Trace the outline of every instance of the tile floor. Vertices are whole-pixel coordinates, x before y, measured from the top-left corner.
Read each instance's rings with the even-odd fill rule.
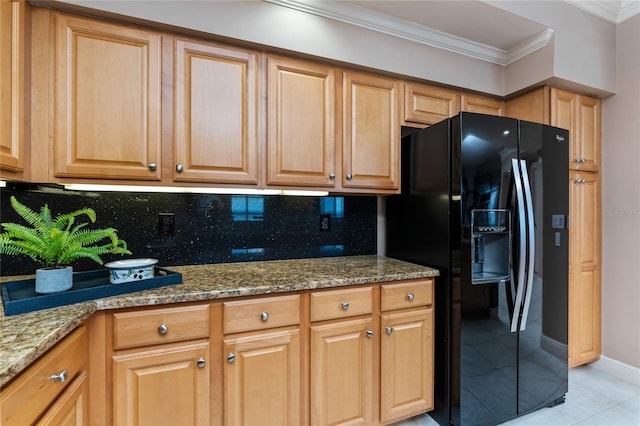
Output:
[[[502,426],[518,426],[522,425],[541,426],[567,426],[571,425],[588,426],[640,426],[640,385],[627,382],[606,373],[591,365],[569,369],[569,389],[565,403],[552,408],[545,408],[505,423]],[[422,415],[397,424],[396,426],[437,426],[436,422],[428,415]]]

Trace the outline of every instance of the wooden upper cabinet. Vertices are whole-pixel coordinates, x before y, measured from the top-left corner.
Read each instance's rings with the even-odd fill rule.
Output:
[[[404,106],[403,115],[404,125],[416,127],[422,127],[436,123],[455,115],[460,111],[460,96],[458,92],[438,87],[415,83],[403,83]]]
[[[25,20],[26,6],[24,1],[0,1],[0,8],[0,69],[0,169],[15,172],[24,172],[24,128],[25,124],[24,107],[24,84]]]
[[[160,114],[161,92],[160,63],[160,35],[146,30],[63,14],[55,14],[55,110],[54,175],[60,177],[160,180],[161,131]]]
[[[267,185],[289,185],[331,188],[335,186],[336,169],[335,164],[335,70],[331,67],[321,64],[287,58],[268,56],[267,61],[267,161],[266,169]]]
[[[571,170],[598,171],[600,167],[601,149],[601,102],[595,98],[579,95],[562,89],[550,88],[550,124],[570,130],[570,148],[569,157]]]
[[[343,103],[342,119],[343,139],[342,144],[343,164],[341,184],[344,189],[356,188],[362,191],[369,189],[373,192],[399,192],[400,107],[399,102],[400,81],[372,74],[346,70],[343,74]]]
[[[178,181],[258,184],[257,98],[257,55],[250,51],[217,46],[205,43],[177,39],[175,43],[174,60],[174,154],[173,179]]]
[[[570,130],[570,137],[569,168],[574,170],[589,171],[599,171],[601,161],[601,101],[591,97],[580,95],[570,91],[546,86],[507,101],[506,105],[507,115],[514,118],[546,124]]]
[[[498,116],[505,116],[505,104],[503,101],[488,97],[462,93],[461,96],[461,111],[479,113]]]
[[[597,171],[600,169],[601,157],[601,101],[587,96],[577,95],[578,140],[580,143],[576,144],[570,143],[570,159],[573,159],[576,170]]]

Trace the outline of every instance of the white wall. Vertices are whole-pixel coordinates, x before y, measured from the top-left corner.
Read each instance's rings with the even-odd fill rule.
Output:
[[[602,329],[603,355],[636,367],[640,369],[640,333],[638,329],[640,322],[640,14],[619,24],[617,30],[616,55],[618,94],[603,102],[603,257],[603,315]]]
[[[553,69],[552,73],[554,81],[562,81],[576,89],[598,96],[607,96],[616,92],[615,58],[616,26],[607,20],[594,16],[563,1],[525,1],[499,0],[486,2],[495,6],[554,29]],[[520,72],[507,76],[505,84],[505,95],[519,90],[522,86],[519,82]],[[537,65],[529,60],[529,74],[540,72],[539,80],[542,81],[547,77],[548,71],[546,63],[539,71]]]

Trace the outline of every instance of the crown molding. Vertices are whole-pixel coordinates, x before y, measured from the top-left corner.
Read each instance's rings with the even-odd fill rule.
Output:
[[[547,45],[553,33],[553,29],[547,29],[519,43],[508,50],[505,50],[463,38],[408,21],[383,14],[350,4],[332,1],[308,0],[304,1],[292,0],[262,0],[266,2],[345,23],[351,25],[418,43],[498,65],[505,66]]]
[[[617,24],[639,13],[640,13],[640,0],[634,0],[611,1],[603,0],[565,0],[566,2],[591,14],[605,19],[613,23]]]

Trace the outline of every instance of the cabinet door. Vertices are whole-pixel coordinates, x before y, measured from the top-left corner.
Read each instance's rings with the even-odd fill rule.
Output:
[[[160,145],[161,141],[160,118],[161,89],[160,84],[160,34],[130,27],[78,17],[55,14],[55,54],[56,59],[55,96],[55,111],[54,174],[59,177],[82,177],[91,178],[160,180]]]
[[[330,188],[335,186],[335,72],[333,68],[321,64],[276,57],[267,57],[267,78],[268,82],[267,103],[267,185],[299,185],[311,187],[316,186]]]
[[[479,113],[491,115],[502,116],[504,115],[505,107],[504,102],[496,99],[482,96],[466,94],[462,93],[461,96],[461,111]]]
[[[569,168],[575,170],[598,171],[600,166],[601,148],[601,104],[599,100],[552,87],[551,92],[551,125],[570,130],[570,137]]]
[[[414,83],[403,83],[404,91],[404,124],[409,126],[422,127],[433,124],[455,115],[460,111],[460,95],[454,91],[442,88]]]
[[[580,162],[574,165],[577,170],[594,171],[600,170],[601,154],[601,101],[594,98],[578,95],[577,100],[578,135],[579,139],[575,142],[570,144],[570,158],[579,158]]]
[[[360,424],[367,425],[373,423],[373,338],[367,335],[367,330],[372,330],[372,319],[361,319],[322,325],[312,325],[311,330],[311,425],[320,425]]]
[[[1,1],[0,6],[0,50],[2,54],[0,58],[0,169],[16,172],[22,172],[24,167],[24,90],[25,14],[25,1]]]
[[[433,313],[431,309],[424,309],[417,311],[407,311],[383,314],[381,320],[381,421],[385,423],[402,419],[433,409]]]
[[[343,76],[343,167],[341,184],[345,188],[353,188],[377,190],[388,190],[395,193],[399,188],[399,149],[400,137],[399,102],[399,81],[393,79],[357,72],[345,72]]]
[[[597,174],[586,172],[576,172],[570,171],[570,209],[571,215],[569,239],[570,252],[569,273],[569,366],[573,367],[599,359],[601,352],[601,233],[600,182]]]
[[[60,425],[69,426],[81,426],[90,424],[88,412],[88,387],[87,374],[84,370],[68,387],[57,399],[54,403],[40,419],[36,424],[38,426],[56,426]]]
[[[301,423],[301,395],[300,350],[299,329],[268,332],[236,338],[225,338],[224,343],[224,390],[225,424],[229,426],[254,425],[292,425]]]
[[[114,424],[119,425],[208,425],[210,421],[210,387],[209,342],[204,342],[113,356]]]
[[[174,180],[181,181],[257,184],[258,170],[257,161],[257,55],[250,51],[218,47],[204,43],[175,40],[175,71],[174,150]]]

